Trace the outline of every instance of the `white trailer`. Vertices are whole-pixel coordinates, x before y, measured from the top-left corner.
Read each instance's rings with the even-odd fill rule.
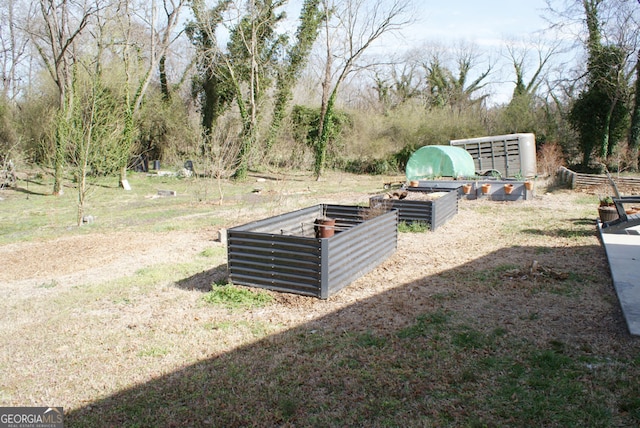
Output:
[[[530,133],[521,133],[496,136],[491,136],[467,139],[451,140],[449,145],[461,147],[471,154],[475,164],[476,172],[480,175],[491,173],[495,171],[504,177],[514,177],[519,175],[523,177],[533,177],[537,175],[535,134]]]

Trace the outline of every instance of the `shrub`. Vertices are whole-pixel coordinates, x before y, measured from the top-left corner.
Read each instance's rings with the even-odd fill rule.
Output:
[[[565,162],[561,147],[556,143],[547,143],[542,145],[539,151],[537,161],[539,174],[546,176],[553,176]]]
[[[389,159],[379,159],[367,160],[359,159],[347,161],[344,166],[344,170],[351,173],[360,174],[380,175],[389,174],[395,174],[399,172],[398,166],[393,156]]]

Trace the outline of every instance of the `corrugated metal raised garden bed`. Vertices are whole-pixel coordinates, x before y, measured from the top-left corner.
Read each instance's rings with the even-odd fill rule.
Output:
[[[321,204],[296,211],[257,221],[229,229],[227,233],[228,245],[228,266],[230,279],[234,284],[264,288],[273,290],[317,297],[325,299],[336,293],[356,279],[372,270],[392,254],[397,249],[397,234],[398,214],[397,210],[383,212],[363,207]],[[325,218],[336,219],[333,236],[325,238],[316,237],[316,219]]]
[[[404,199],[396,199],[387,195],[377,195],[370,198],[370,206],[375,209],[397,209],[399,212],[399,221],[403,221],[408,223],[417,222],[423,222],[428,224],[431,231],[435,230],[457,214],[458,210],[458,202],[459,192],[457,187],[444,188],[440,187],[412,187],[405,189],[408,194]]]
[[[482,177],[484,178],[451,180],[419,180],[418,190],[424,188],[436,191],[446,189],[458,188],[459,197],[465,199],[484,199],[496,201],[516,201],[533,199],[535,195],[535,188],[529,186],[534,186],[534,180],[519,181],[514,179],[500,179],[488,177]],[[512,184],[508,194],[505,185]],[[486,194],[483,189],[483,185],[489,185]],[[464,189],[465,185],[470,186],[465,193]]]

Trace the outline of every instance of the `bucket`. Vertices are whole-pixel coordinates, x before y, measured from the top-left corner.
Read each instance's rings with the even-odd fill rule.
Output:
[[[335,232],[335,226],[336,220],[329,218],[324,218],[320,219],[316,219],[314,229],[316,238],[328,238],[333,236]]]

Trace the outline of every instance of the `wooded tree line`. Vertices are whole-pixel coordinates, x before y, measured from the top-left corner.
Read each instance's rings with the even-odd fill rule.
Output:
[[[567,45],[544,38],[508,42],[502,52],[486,52],[473,45],[443,46],[429,44],[411,51],[403,50],[401,38],[394,42],[401,47],[382,53],[376,50],[381,41],[409,26],[415,18],[411,0],[303,0],[297,16],[286,16],[289,0],[5,0],[0,7],[0,72],[3,76],[0,103],[0,162],[11,158],[48,167],[55,175],[54,194],[59,193],[66,175],[81,184],[87,175],[117,175],[122,182],[130,168],[151,158],[174,163],[191,158],[204,174],[243,179],[250,169],[273,166],[312,169],[318,179],[327,167],[377,173],[398,169],[413,150],[425,144],[447,144],[450,139],[521,132],[535,132],[539,146],[560,145],[568,161],[587,169],[604,163],[609,169],[637,170],[640,141],[640,89],[639,2],[628,0],[547,0],[550,29],[574,41],[570,51],[585,59],[565,62]],[[497,54],[515,88],[508,102],[492,105],[490,89],[498,69]]]

